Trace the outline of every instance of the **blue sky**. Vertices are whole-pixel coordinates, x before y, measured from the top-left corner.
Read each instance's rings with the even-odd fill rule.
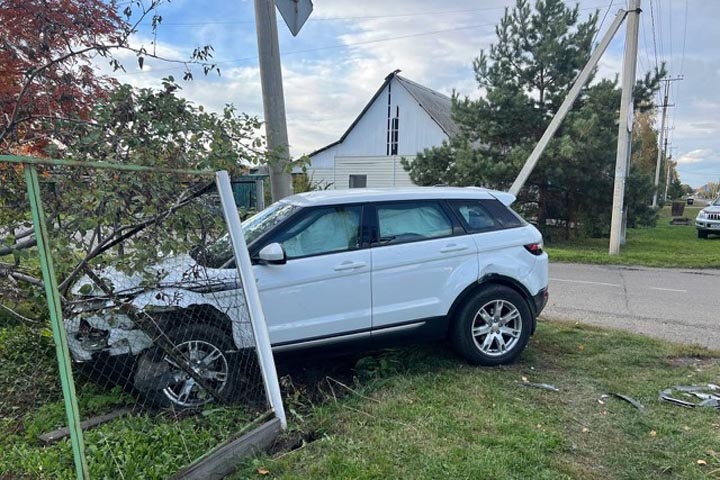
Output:
[[[406,77],[447,94],[454,90],[474,98],[479,95],[473,76],[472,60],[495,40],[494,27],[513,0],[401,0],[387,1],[315,0],[315,10],[298,37],[292,37],[278,15],[291,152],[294,156],[309,152],[337,139],[361,110],[388,73],[399,67]],[[720,18],[720,2],[695,0],[642,0],[642,7],[638,75],[660,62],[667,61],[672,75],[684,74],[685,81],[672,83],[669,138],[682,181],[697,186],[720,179],[720,96],[717,86],[720,75],[720,32],[715,19]],[[262,109],[252,0],[175,0],[159,7],[163,20],[157,37],[157,52],[171,58],[186,59],[196,45],[212,44],[222,74],[205,76],[195,70],[195,81],[182,84],[184,96],[199,105],[219,111],[225,103],[233,103],[239,110],[262,117]],[[182,77],[183,66],[148,61],[140,72],[133,56],[122,56],[128,73],[116,75],[120,81],[146,87],[158,87],[163,76]],[[614,78],[621,66],[624,28],[603,58],[598,75]],[[579,0],[582,17],[599,8],[601,17],[608,11],[603,31],[625,1]],[[150,27],[145,25],[133,41],[150,48]],[[687,35],[685,29],[687,3]]]

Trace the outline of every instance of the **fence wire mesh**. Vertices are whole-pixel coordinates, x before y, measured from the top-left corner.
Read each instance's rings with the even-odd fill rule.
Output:
[[[270,408],[260,369],[246,299],[235,264],[219,200],[212,179],[170,174],[126,172],[53,166],[42,169],[40,186],[54,262],[63,303],[64,325],[72,361],[90,478],[167,478],[217,446],[268,417]],[[0,420],[4,437],[0,442],[0,479],[31,478],[73,478],[75,474],[64,405],[48,321],[36,309],[37,319],[6,321],[0,327],[0,386],[5,394],[0,401]],[[21,287],[29,295],[39,295],[29,287]]]

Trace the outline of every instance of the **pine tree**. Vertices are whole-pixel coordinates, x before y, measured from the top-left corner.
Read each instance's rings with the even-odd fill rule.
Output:
[[[589,59],[597,29],[597,11],[581,20],[579,6],[569,7],[561,0],[538,0],[532,9],[527,0],[517,0],[515,7],[507,10],[496,30],[497,40],[487,51],[482,50],[473,65],[476,79],[483,94],[478,100],[453,95],[453,116],[462,132],[440,146],[421,152],[413,162],[403,162],[413,181],[419,184],[481,185],[501,189],[508,188],[556,112],[578,74]],[[562,225],[565,238],[570,235],[573,226],[581,233],[596,235],[606,234],[609,227],[620,93],[617,80],[602,79],[585,86],[573,109],[548,146],[518,200],[518,205],[525,215],[536,218],[539,225],[549,233],[549,225]],[[635,87],[635,107],[638,113],[652,108],[652,96],[658,87],[662,72],[648,73]]]

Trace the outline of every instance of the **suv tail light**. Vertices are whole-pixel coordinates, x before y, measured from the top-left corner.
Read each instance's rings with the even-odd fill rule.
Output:
[[[537,243],[533,243],[524,245],[524,248],[529,252],[534,255],[538,256],[542,254],[543,252],[543,245],[542,241]]]

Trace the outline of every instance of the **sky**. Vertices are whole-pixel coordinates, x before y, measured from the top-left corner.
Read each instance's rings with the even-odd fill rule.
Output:
[[[315,0],[313,13],[297,37],[293,37],[278,14],[285,98],[291,154],[297,157],[337,140],[367,103],[388,73],[400,68],[405,77],[449,95],[454,91],[473,98],[480,96],[471,66],[474,58],[496,40],[494,27],[514,0],[362,0]],[[682,181],[696,187],[720,179],[720,65],[719,1],[699,0],[642,0],[638,64],[638,76],[664,61],[672,77],[682,76],[684,80],[671,82],[668,141]],[[158,8],[162,18],[154,48],[159,55],[185,61],[196,46],[211,44],[221,75],[205,75],[195,67],[193,82],[180,82],[184,98],[217,112],[230,102],[240,110],[262,118],[262,102],[252,0],[174,0]],[[119,54],[127,71],[113,73],[119,81],[137,86],[160,88],[162,78],[171,75],[180,80],[184,66],[147,60],[141,71],[133,54]],[[626,5],[623,0],[579,0],[582,19],[599,9],[603,33],[618,10]],[[601,61],[598,76],[614,78],[621,70],[624,42],[623,26]],[[132,40],[133,44],[152,48],[149,20]]]

